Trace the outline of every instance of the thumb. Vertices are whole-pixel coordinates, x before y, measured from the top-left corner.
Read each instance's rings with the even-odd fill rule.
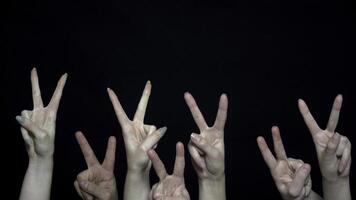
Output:
[[[80,181],[79,183],[80,189],[98,198],[102,199],[105,194],[100,187],[93,183],[88,181]]]
[[[326,147],[325,152],[325,156],[329,157],[334,158],[339,144],[341,139],[341,138],[340,134],[336,133],[329,139],[329,140]]]
[[[208,157],[215,157],[218,153],[217,151],[205,138],[198,134],[194,133],[191,134],[191,139],[192,143]]]

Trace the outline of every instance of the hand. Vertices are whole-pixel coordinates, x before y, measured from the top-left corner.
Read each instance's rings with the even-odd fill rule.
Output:
[[[313,138],[316,149],[320,167],[321,173],[324,179],[331,181],[335,181],[341,178],[349,177],[350,170],[351,164],[351,144],[347,137],[341,135],[335,131],[338,121],[341,107],[342,103],[342,96],[338,95],[335,99],[333,106],[326,129],[322,130],[314,119],[307,106],[305,102],[300,99],[298,103],[299,109],[310,132]]]
[[[115,161],[116,139],[112,136],[109,138],[105,158],[102,164],[100,164],[95,155],[89,144],[84,136],[81,132],[77,132],[76,137],[81,149],[88,167],[88,169],[81,172],[77,177],[77,179],[74,183],[77,192],[83,199],[88,200],[117,200],[118,196],[115,177],[113,172],[114,170]]]
[[[26,110],[22,111],[21,116],[16,116],[16,119],[22,127],[21,128],[21,132],[26,145],[27,150],[30,160],[35,160],[39,158],[52,158],[54,151],[54,142],[55,134],[56,118],[57,112],[62,94],[63,89],[67,78],[67,74],[64,74],[60,79],[58,83],[54,93],[48,106],[44,107],[42,101],[37,72],[35,68],[31,72],[31,81],[32,87],[33,105],[34,107],[32,111]]]
[[[148,81],[143,92],[141,99],[134,117],[132,121],[128,118],[119,101],[116,95],[112,90],[108,88],[108,93],[114,108],[116,114],[122,129],[125,145],[127,158],[128,170],[140,171],[149,172],[151,165],[151,163],[147,155],[147,151],[152,148],[156,146],[161,137],[165,134],[166,128],[162,128],[156,131],[156,127],[151,125],[144,124],[144,118],[146,109],[151,91],[151,85],[150,81]]]
[[[184,178],[184,170],[185,164],[184,151],[184,147],[182,143],[178,142],[176,146],[176,156],[175,160],[174,171],[172,175],[168,175],[164,165],[157,154],[154,150],[149,150],[148,155],[152,162],[155,170],[160,180],[160,181],[153,186],[149,198],[151,200],[190,200],[189,194],[185,187]]]
[[[198,175],[199,179],[207,179],[214,180],[221,179],[225,177],[224,145],[224,128],[227,116],[228,100],[225,94],[221,95],[219,104],[219,108],[215,122],[213,126],[211,127],[208,126],[193,97],[190,93],[185,93],[184,97],[186,102],[189,107],[195,121],[200,130],[200,134],[191,133],[191,139],[188,145],[188,148],[192,158],[193,165]]]
[[[312,184],[311,183],[310,172],[311,168],[309,164],[302,163],[304,161],[287,158],[287,157],[280,135],[278,127],[272,127],[272,132],[275,154],[276,152],[276,157],[274,157],[265,141],[263,137],[258,137],[257,142],[262,155],[266,163],[270,170],[271,174],[278,189],[281,195],[284,200],[296,200],[309,199]]]

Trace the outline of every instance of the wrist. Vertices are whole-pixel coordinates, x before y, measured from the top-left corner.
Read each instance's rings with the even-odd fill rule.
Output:
[[[349,176],[345,176],[347,177],[339,177],[335,179],[329,179],[324,177],[322,178],[323,184],[331,185],[336,186],[344,186],[349,184]]]
[[[225,174],[222,175],[218,177],[201,178],[198,179],[199,183],[199,185],[202,185],[204,187],[213,187],[217,185],[220,185],[225,184]]]
[[[140,181],[144,180],[149,179],[149,172],[141,170],[133,169],[128,169],[127,174],[127,178],[131,179],[132,180],[140,180]]]
[[[45,158],[47,159],[39,158],[35,158],[37,159],[33,159],[29,160],[28,169],[29,170],[33,171],[35,173],[45,174],[52,173],[53,169],[53,158]]]
[[[212,179],[206,178],[203,179],[199,178],[199,199],[208,200],[212,199],[211,200],[215,199],[224,200],[226,199],[225,182],[225,174],[224,176],[220,176],[222,177]]]
[[[213,182],[215,183],[223,181],[225,181],[225,172],[223,171],[220,173],[214,174],[214,175],[209,173],[205,174],[206,173],[199,174],[198,177],[199,182],[213,183]]]
[[[46,169],[51,170],[53,169],[53,157],[34,157],[36,158],[31,158],[29,161],[29,168],[39,169],[44,170]]]

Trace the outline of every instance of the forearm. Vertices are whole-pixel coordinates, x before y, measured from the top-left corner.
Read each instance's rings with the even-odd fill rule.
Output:
[[[203,180],[199,180],[199,200],[226,200],[225,178],[225,176],[224,175],[223,177],[216,180],[206,180],[208,179]]]
[[[344,178],[333,181],[329,181],[325,179],[323,179],[322,186],[323,184],[323,189],[324,199],[327,200],[332,200],[336,199],[341,200],[351,200],[351,195],[350,188],[349,177]]]
[[[124,189],[124,200],[134,200],[132,199],[139,200],[148,200],[149,195],[150,191],[149,172],[132,171],[128,170],[126,177]]]
[[[24,179],[20,195],[20,200],[50,200],[51,187],[53,167],[53,158],[47,158],[39,160],[39,159],[30,160]]]

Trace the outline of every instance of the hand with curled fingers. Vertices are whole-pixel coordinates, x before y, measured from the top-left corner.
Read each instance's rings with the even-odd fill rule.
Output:
[[[272,134],[274,146],[276,157],[272,154],[267,144],[263,137],[258,137],[257,140],[258,146],[265,161],[270,170],[271,174],[278,189],[281,195],[284,200],[292,200],[315,199],[321,199],[318,195],[311,190],[312,186],[310,175],[311,168],[310,165],[305,163],[301,160],[297,160],[292,158],[288,158],[283,145],[278,127],[272,127]]]
[[[121,104],[113,90],[108,88],[108,93],[121,127],[125,145],[127,160],[128,170],[125,183],[124,196],[124,200],[129,200],[133,199],[138,200],[147,200],[150,191],[149,172],[152,164],[147,155],[148,150],[154,148],[167,129],[166,126],[157,130],[155,126],[144,124],[144,120],[146,109],[152,88],[150,81],[148,81],[145,87],[140,101],[133,119],[131,121],[127,116],[121,105]]]
[[[88,142],[84,136],[81,132],[76,132],[76,138],[85,159],[88,169],[81,172],[77,175],[77,178],[74,183],[75,188],[79,196],[86,200],[118,200],[118,195],[114,173],[115,158],[116,144],[116,140],[114,136],[109,137],[105,158],[102,164],[99,162]]]
[[[36,68],[31,71],[31,81],[32,89],[33,107],[33,111],[26,110],[22,111],[21,116],[16,116],[16,119],[21,126],[21,132],[25,143],[29,158],[29,163],[20,194],[20,199],[34,199],[38,200],[50,198],[50,194],[52,178],[53,166],[54,143],[55,137],[57,112],[65,83],[67,78],[67,74],[64,74],[59,81],[49,104],[45,108],[42,100],[38,77]]]
[[[313,117],[307,105],[303,100],[299,99],[298,104],[300,112],[312,136],[315,146],[321,172],[323,179],[323,190],[325,199],[352,199],[349,190],[349,177],[351,165],[351,143],[347,137],[341,135],[335,131],[338,121],[343,99],[341,95],[338,95],[334,101],[332,109],[327,126],[325,130],[321,129]],[[329,198],[330,195],[334,196]],[[335,196],[336,194],[340,195]]]
[[[193,165],[198,175],[199,181],[199,199],[226,199],[225,186],[225,160],[224,137],[224,129],[227,116],[228,100],[226,95],[222,94],[220,98],[219,107],[214,125],[211,127],[208,126],[193,97],[188,91],[184,96],[186,102],[193,116],[195,122],[199,128],[201,134],[192,133],[190,143],[189,141],[188,147],[192,160]]]
[[[172,175],[168,175],[164,165],[157,154],[154,150],[149,150],[148,155],[152,162],[155,170],[160,180],[158,183],[154,184],[150,193],[149,200],[190,200],[189,194],[185,186],[184,177],[185,158],[184,157],[184,147],[182,143],[178,142],[176,145],[176,156],[175,161],[174,170]]]

